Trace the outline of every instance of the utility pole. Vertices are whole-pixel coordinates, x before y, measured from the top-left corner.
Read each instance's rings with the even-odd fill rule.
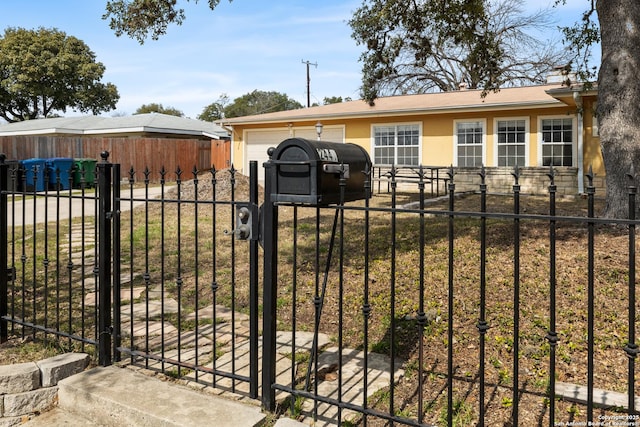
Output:
[[[318,63],[312,63],[309,61],[302,60],[302,63],[307,65],[306,66],[307,86],[307,107],[310,107],[310,74],[309,69],[311,64],[317,68]]]

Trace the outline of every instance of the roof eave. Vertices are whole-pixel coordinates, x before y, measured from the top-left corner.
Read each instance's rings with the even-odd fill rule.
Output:
[[[78,135],[82,135],[84,131],[75,129],[53,128],[46,129],[39,129],[29,130],[13,131],[3,132],[0,128],[0,136],[19,136],[42,135],[53,135],[57,134]]]
[[[548,101],[514,104],[510,103],[483,105],[476,105],[436,107],[427,109],[382,110],[363,111],[355,113],[351,112],[328,114],[311,114],[303,116],[282,116],[275,118],[267,117],[263,118],[257,117],[246,121],[230,119],[222,123],[223,127],[238,125],[265,124],[269,124],[287,122],[298,122],[314,120],[356,119],[376,117],[393,117],[423,115],[429,115],[453,113],[463,113],[485,111],[508,110],[519,110],[554,107],[565,107],[565,103],[555,99],[551,99]]]
[[[203,136],[212,139],[220,139],[220,136],[206,131],[195,131],[166,128],[160,128],[144,126],[139,127],[129,127],[106,129],[95,129],[87,130],[83,133],[86,135],[105,134],[116,133],[120,134],[125,133],[154,133],[169,134],[184,135]]]
[[[598,94],[597,84],[593,84],[586,90],[584,85],[566,86],[547,90],[546,93],[552,96],[562,94],[571,94],[575,92],[579,92],[584,95],[588,95],[593,96]]]

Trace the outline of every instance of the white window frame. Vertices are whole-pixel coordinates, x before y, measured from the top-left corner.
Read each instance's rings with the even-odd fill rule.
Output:
[[[453,133],[454,137],[453,142],[453,163],[455,167],[459,167],[458,154],[458,150],[459,146],[458,141],[458,125],[462,123],[479,123],[482,127],[482,139],[481,146],[482,152],[481,161],[482,165],[486,165],[486,141],[487,123],[486,119],[478,118],[480,119],[458,119],[454,120],[453,127]]]
[[[561,119],[561,120],[570,119],[572,124],[572,166],[553,166],[556,167],[576,167],[577,163],[577,122],[576,117],[564,115],[555,115],[551,116],[538,116],[538,134],[537,138],[538,142],[538,166],[544,166],[543,161],[543,133],[542,124],[544,120],[548,120]]]
[[[422,154],[422,148],[423,130],[421,122],[402,122],[398,123],[375,123],[371,125],[370,133],[371,137],[371,151],[370,151],[372,160],[375,165],[392,166],[417,166],[421,164]],[[418,142],[417,149],[418,147],[417,165],[406,165],[397,163],[397,128],[400,126],[418,126]],[[380,128],[383,127],[395,127],[394,155],[394,164],[380,164],[376,163],[376,156],[375,133],[376,128]]]
[[[591,113],[592,115],[592,136],[595,137],[599,137],[599,121],[596,113],[597,111],[597,103],[596,101],[593,105]]]
[[[505,121],[524,121],[525,128],[524,133],[525,139],[523,144],[525,148],[525,152],[524,155],[525,159],[525,163],[523,167],[529,167],[530,165],[529,159],[530,145],[530,118],[526,116],[521,117],[500,117],[494,119],[494,165],[498,167],[514,167],[512,166],[499,166],[499,149],[500,145],[498,141],[498,123]]]

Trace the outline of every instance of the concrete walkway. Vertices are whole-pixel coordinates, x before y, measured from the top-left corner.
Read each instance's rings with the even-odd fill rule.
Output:
[[[60,192],[59,202],[56,192],[49,192],[46,198],[43,192],[34,197],[32,193],[26,193],[26,198],[17,197],[14,204],[12,196],[8,195],[8,224],[13,224],[13,218],[16,217],[16,225],[22,225],[24,212],[24,225],[30,225],[79,217],[83,216],[94,217],[96,208],[95,190],[90,190],[85,194],[85,198],[81,198],[81,192],[77,190],[71,190],[72,197],[69,197],[70,191],[66,190]],[[142,199],[145,195],[145,188],[136,188],[131,191],[130,186],[121,190],[121,211],[127,211],[144,203],[143,201],[135,201],[131,204],[128,199]],[[148,187],[148,197],[154,199],[161,198],[162,186]],[[164,186],[165,194],[173,187]]]

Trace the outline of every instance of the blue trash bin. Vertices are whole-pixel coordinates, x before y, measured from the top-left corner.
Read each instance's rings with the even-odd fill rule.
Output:
[[[45,159],[35,158],[23,160],[21,163],[24,169],[25,179],[25,191],[30,192],[34,191],[39,192],[45,190],[45,183],[46,163]]]
[[[49,179],[49,188],[54,189],[67,190],[71,189],[74,165],[74,159],[70,158],[51,158],[46,160]],[[59,172],[59,183],[58,180],[58,170]]]

